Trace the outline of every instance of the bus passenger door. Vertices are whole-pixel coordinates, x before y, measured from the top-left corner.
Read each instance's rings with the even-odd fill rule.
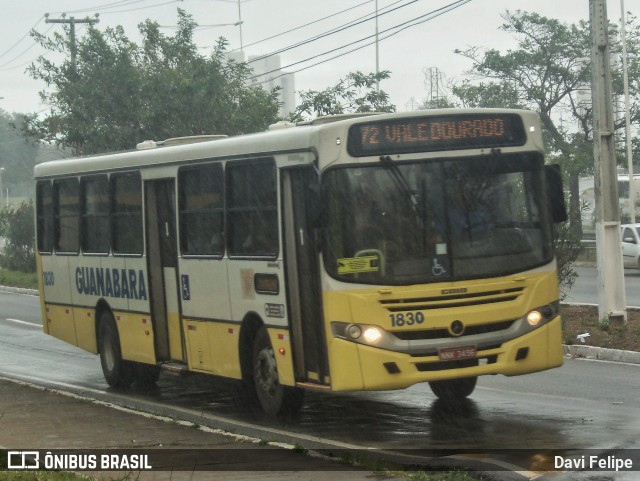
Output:
[[[313,232],[312,216],[313,194],[309,186],[317,184],[317,173],[313,167],[302,167],[282,171],[282,181],[284,205],[283,216],[285,247],[285,265],[287,280],[287,292],[292,342],[295,355],[295,380],[323,385],[330,384],[325,332],[323,321],[319,267],[319,259]]]
[[[151,315],[155,334],[156,356],[158,361],[184,361],[183,343],[180,325],[180,309],[177,276],[177,261],[175,179],[160,179],[145,181],[145,209],[147,229],[147,256],[150,290]]]

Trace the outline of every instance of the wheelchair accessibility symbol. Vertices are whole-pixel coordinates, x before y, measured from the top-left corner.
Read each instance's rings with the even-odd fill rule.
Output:
[[[445,256],[437,256],[432,258],[432,264],[431,272],[433,276],[437,277],[448,274],[447,264],[448,264],[447,260]],[[440,264],[442,260],[445,265]]]

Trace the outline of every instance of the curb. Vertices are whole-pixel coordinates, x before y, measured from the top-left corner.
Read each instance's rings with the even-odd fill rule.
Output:
[[[582,345],[563,345],[564,353],[567,356],[575,358],[581,358],[625,363],[636,364],[640,364],[640,352],[613,349]]]
[[[39,291],[36,289],[19,288],[15,287],[4,286],[0,285],[0,291],[5,292],[11,293],[15,293],[25,295],[39,296]]]

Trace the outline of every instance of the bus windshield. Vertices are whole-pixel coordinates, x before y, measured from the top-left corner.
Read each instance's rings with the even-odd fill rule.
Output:
[[[391,164],[389,160],[380,163],[334,168],[323,175],[323,202],[327,209],[324,227],[324,261],[327,272],[333,277],[344,281],[371,284],[403,285],[497,276],[523,271],[550,262],[553,256],[552,235],[547,203],[542,155],[527,153]]]

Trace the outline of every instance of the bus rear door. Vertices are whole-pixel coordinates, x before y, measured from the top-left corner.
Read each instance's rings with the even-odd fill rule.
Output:
[[[147,228],[147,256],[150,290],[151,314],[155,335],[156,355],[157,361],[184,361],[184,354],[180,316],[180,310],[177,275],[177,252],[175,206],[175,179],[159,179],[145,181],[145,209]]]

